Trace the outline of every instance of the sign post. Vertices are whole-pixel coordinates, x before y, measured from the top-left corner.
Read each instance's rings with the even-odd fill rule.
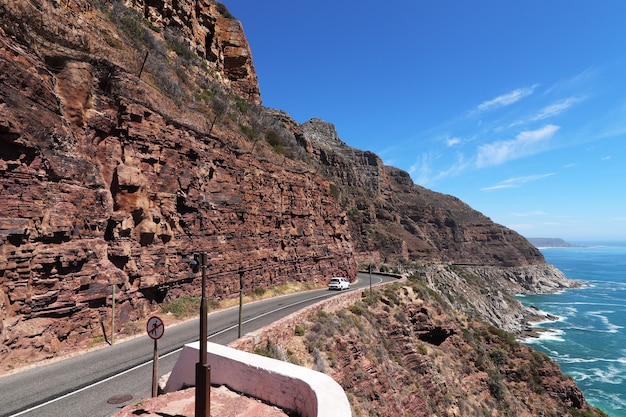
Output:
[[[164,325],[162,320],[158,316],[154,316],[149,318],[146,327],[147,332],[149,337],[154,340],[153,366],[152,387],[152,397],[157,397],[158,393],[158,350],[157,341],[163,336],[164,332]]]

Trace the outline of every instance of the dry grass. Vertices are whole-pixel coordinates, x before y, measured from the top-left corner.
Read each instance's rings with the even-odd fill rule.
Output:
[[[305,291],[326,288],[325,285],[312,282],[293,282],[269,288],[270,289],[262,291],[256,290],[250,294],[244,294],[243,301],[244,304],[251,302],[272,298],[278,296],[297,293]],[[223,309],[235,306],[239,304],[239,297],[221,300],[217,303],[216,309]]]

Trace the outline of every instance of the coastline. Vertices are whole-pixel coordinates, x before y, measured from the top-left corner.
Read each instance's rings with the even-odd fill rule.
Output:
[[[546,354],[560,365],[564,373],[570,375],[582,389],[588,401],[613,417],[626,417],[626,392],[622,389],[626,379],[626,332],[626,307],[623,302],[626,297],[626,242],[594,242],[590,245],[560,248],[552,247],[541,250],[547,262],[565,272],[579,283],[574,291],[562,291],[552,294],[520,294],[517,298],[532,313],[538,313],[533,317],[529,317],[525,331],[518,336],[518,341]],[[548,321],[548,315],[557,319]]]

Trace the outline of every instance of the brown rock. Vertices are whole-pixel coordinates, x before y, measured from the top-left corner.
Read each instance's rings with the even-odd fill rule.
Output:
[[[203,250],[210,254],[209,297],[219,299],[237,295],[239,288],[239,269],[243,270],[247,289],[267,288],[293,281],[325,280],[336,275],[352,277],[357,273],[343,209],[330,191],[329,182],[315,175],[307,166],[294,160],[250,154],[247,140],[227,125],[218,126],[208,135],[209,115],[193,110],[180,110],[156,88],[138,79],[134,67],[127,63],[127,47],[115,40],[123,37],[112,29],[109,14],[122,9],[93,9],[87,1],[62,2],[56,7],[47,1],[40,4],[44,19],[31,19],[33,2],[18,0],[0,4],[4,27],[0,28],[0,311],[0,369],[5,370],[25,363],[26,358],[37,360],[53,356],[55,349],[101,337],[103,329],[109,333],[112,285],[116,290],[116,324],[120,328],[157,310],[167,300],[200,293],[200,274],[193,274],[187,266],[191,253]],[[215,65],[232,76],[232,89],[246,89],[246,99],[258,102],[258,88],[249,51],[239,24],[217,12],[216,5],[206,1],[191,9],[187,2],[161,20],[165,28],[180,23],[198,41],[210,28],[215,34],[207,45],[215,51]],[[70,20],[77,32],[69,32]]]

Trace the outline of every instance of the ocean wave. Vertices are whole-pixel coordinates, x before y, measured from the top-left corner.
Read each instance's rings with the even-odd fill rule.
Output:
[[[525,344],[542,344],[542,342],[549,341],[562,342],[566,340],[563,337],[565,331],[558,329],[547,329],[539,333],[538,337],[533,336],[522,339],[521,342]]]
[[[546,303],[546,304],[558,306],[563,306],[561,305],[569,306],[573,305],[582,306],[587,306],[618,307],[623,308],[624,306],[623,304],[615,303],[616,304],[601,302],[597,302],[577,301],[571,301],[567,302],[554,302]]]
[[[626,375],[623,374],[621,375],[611,370],[606,370],[595,368],[590,368],[592,369],[571,371],[568,373],[578,382],[582,382],[586,381],[594,383],[601,383],[611,385],[619,385],[623,384]]]
[[[608,329],[599,329],[595,327],[568,326],[570,327],[564,327],[564,330],[569,330],[581,332],[596,333],[618,333],[620,328],[621,329],[624,327],[620,326],[615,326]]]
[[[586,389],[585,392],[585,397],[587,398],[588,402],[608,413],[617,417],[617,414],[610,413],[611,410],[608,407],[616,411],[626,409],[626,400],[619,394],[608,393],[598,389]]]
[[[531,321],[527,322],[532,326],[530,327],[539,328],[543,328],[543,326],[542,325],[559,322],[565,322],[567,318],[566,316],[556,316],[549,313],[540,312],[542,313],[539,313],[545,316],[551,316],[540,320],[535,321]]]
[[[606,369],[594,369],[594,377],[600,382],[608,384],[617,385],[621,385],[623,382],[626,375],[623,369],[618,369],[613,366],[610,366]]]
[[[611,359],[613,358],[607,358],[599,357],[589,358],[571,357],[568,355],[557,356],[556,358],[558,362],[574,364],[572,363],[614,363],[624,365],[626,365],[626,357]],[[626,372],[626,369],[620,369],[619,372],[622,373]]]
[[[606,328],[605,332],[611,333],[615,333],[619,332],[619,330],[625,327],[611,323],[609,319],[605,314],[614,314],[616,311],[606,310],[602,310],[600,311],[592,311],[585,313],[588,315],[595,318],[599,319]]]

